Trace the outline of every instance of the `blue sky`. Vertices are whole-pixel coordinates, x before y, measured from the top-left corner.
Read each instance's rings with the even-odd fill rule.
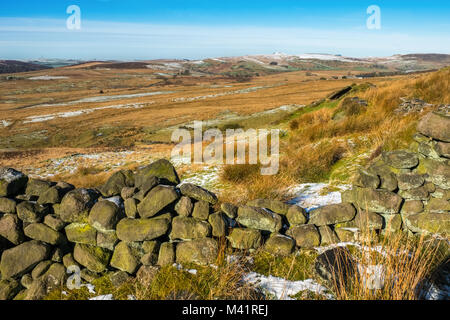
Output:
[[[193,1],[165,0],[61,0],[45,1],[0,1],[0,59],[68,58],[83,59],[119,59],[126,60],[168,58],[184,58],[193,59],[250,54],[268,54],[278,51],[292,54],[309,53],[333,53],[351,56],[385,56],[400,53],[427,52],[450,53],[450,4],[449,0],[429,1],[402,0],[306,1],[302,0],[214,1],[199,0]],[[67,13],[66,8],[70,5],[78,5],[81,10],[81,30],[70,30],[66,28]],[[378,5],[381,10],[381,30],[371,30],[366,27],[366,21],[369,16],[366,11],[370,5]]]

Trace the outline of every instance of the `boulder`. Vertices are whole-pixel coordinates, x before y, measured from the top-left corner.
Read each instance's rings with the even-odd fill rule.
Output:
[[[32,279],[37,279],[41,277],[45,274],[52,264],[53,264],[51,260],[44,260],[46,261],[42,261],[36,265],[36,266],[32,271],[31,273]]]
[[[71,242],[76,243],[91,245],[96,245],[97,234],[97,230],[88,224],[84,223],[73,223],[65,226],[65,231],[67,239]]]
[[[208,237],[211,233],[211,226],[208,222],[204,221],[200,221],[194,218],[188,217],[178,216],[173,219],[172,226],[172,230],[169,236],[171,240],[189,240],[203,238]]]
[[[56,231],[61,231],[66,225],[66,223],[61,220],[58,216],[54,215],[46,215],[44,218],[44,224],[45,224],[51,228]]]
[[[193,208],[193,204],[190,198],[185,196],[182,196],[179,200],[175,206],[175,211],[181,216],[185,216],[187,217],[191,215]]]
[[[137,218],[137,200],[133,198],[129,198],[124,201],[124,207],[125,213],[128,218]]]
[[[221,206],[221,210],[231,219],[235,219],[237,215],[237,213],[238,207],[230,203],[222,203]]]
[[[61,202],[64,195],[64,190],[57,186],[52,186],[45,191],[41,193],[38,199],[38,204],[43,204],[41,205],[50,204],[54,204],[59,203]]]
[[[404,215],[414,214],[423,212],[424,210],[424,206],[422,201],[416,200],[407,200],[403,205],[401,210],[401,214]]]
[[[113,251],[115,246],[119,240],[117,237],[115,230],[110,230],[112,231],[101,232],[97,232],[96,243],[97,246]]]
[[[365,188],[369,188],[376,189],[380,186],[381,182],[379,177],[375,174],[370,173],[367,171],[363,170],[359,170],[359,171],[354,181],[354,185]]]
[[[356,211],[355,207],[348,203],[343,203],[339,204],[335,204],[321,207],[310,212],[309,224],[313,224],[319,226],[331,225],[343,222],[350,221],[355,217]]]
[[[116,271],[118,272],[114,272],[109,275],[109,279],[114,288],[119,288],[126,283],[132,280],[133,279],[127,272],[123,271]]]
[[[3,279],[19,277],[30,271],[40,262],[49,258],[51,251],[49,246],[36,240],[25,242],[17,246],[3,252],[0,263],[0,271]]]
[[[425,211],[427,212],[434,213],[446,213],[450,212],[450,201],[445,199],[431,198],[428,202],[425,207]]]
[[[11,168],[7,168],[3,167],[4,168],[0,168],[0,197],[14,197],[20,193],[24,190],[29,178],[22,173]]]
[[[158,241],[148,241],[144,243],[144,249],[145,253],[142,257],[140,261],[144,266],[155,265],[157,262],[161,243]]]
[[[17,215],[7,214],[0,218],[0,236],[6,239],[14,245],[19,245],[26,239],[22,230],[22,222],[18,219]]]
[[[255,207],[266,208],[278,214],[282,215],[286,215],[290,207],[291,206],[281,201],[268,199],[256,199],[254,200],[248,201],[246,205],[251,207]]]
[[[79,265],[75,260],[72,253],[69,253],[63,256],[63,265],[67,268],[71,267],[72,266],[78,266],[79,268]]]
[[[63,198],[59,209],[60,217],[63,221],[68,223],[77,222],[85,222],[88,216],[89,211],[92,207],[97,199],[99,195],[92,190],[82,188],[73,190],[67,193]]]
[[[0,213],[4,213],[6,214],[10,213],[12,214],[16,213],[16,202],[15,200],[4,197],[0,197]]]
[[[383,228],[384,224],[384,220],[381,215],[374,212],[358,209],[355,217],[352,221],[341,223],[336,225],[337,228],[355,228],[365,230],[379,230]]]
[[[438,140],[446,142],[450,142],[450,117],[436,112],[431,112],[422,118],[417,127],[417,130],[424,135],[432,138]]]
[[[121,198],[125,200],[132,198],[137,193],[139,189],[135,187],[123,187],[120,193]]]
[[[272,234],[266,242],[264,246],[264,250],[274,255],[282,256],[286,256],[290,255],[293,251],[295,246],[295,240],[290,237],[280,234]]]
[[[417,188],[421,187],[425,183],[425,179],[420,175],[412,173],[406,173],[404,174],[399,174],[398,177],[398,185],[399,189],[404,190],[408,190]]]
[[[345,242],[352,242],[356,240],[357,240],[359,231],[359,229],[355,228],[340,227],[336,227],[334,231],[340,240],[340,241]]]
[[[143,168],[140,169],[135,176],[136,187],[140,188],[147,178],[152,176],[156,177],[160,179],[162,183],[176,185],[180,183],[178,175],[173,165],[168,160],[164,159],[160,159]]]
[[[44,216],[48,213],[48,209],[45,207],[32,202],[26,201],[19,203],[16,208],[18,217],[24,222],[30,223],[34,223],[41,222]]]
[[[155,239],[166,234],[169,229],[170,220],[166,219],[157,218],[149,219],[130,219],[122,219],[117,225],[116,232],[119,239],[126,242],[144,241],[151,240]]]
[[[292,237],[296,241],[296,245],[301,248],[311,248],[316,247],[320,245],[320,236],[319,232],[315,226],[311,224],[307,225],[295,226],[289,229],[286,234]]]
[[[378,213],[390,214],[394,214],[399,212],[403,199],[398,195],[392,192],[385,190],[375,190],[367,188],[360,188],[356,190],[356,203],[359,208],[370,211]]]
[[[176,248],[176,261],[181,264],[192,263],[202,265],[208,265],[216,262],[218,254],[218,244],[216,240],[209,238],[200,239],[189,241],[179,243]]]
[[[281,216],[263,208],[243,206],[238,208],[238,216],[236,220],[238,223],[249,228],[265,231],[274,232],[279,232],[282,227],[282,221]]]
[[[382,156],[385,163],[390,166],[397,169],[410,169],[415,167],[419,164],[419,160],[417,154],[404,150],[395,150],[397,151],[385,152],[382,155]]]
[[[168,206],[177,200],[179,196],[174,187],[164,186],[160,185],[152,189],[143,200],[137,207],[139,214],[142,218],[149,218],[154,216]]]
[[[422,213],[414,214],[403,217],[407,228],[413,232],[420,233],[424,233],[441,234],[448,235],[450,228],[450,213],[427,213]]]
[[[435,150],[437,151],[437,152],[441,157],[450,158],[450,143],[446,142],[436,142]]]
[[[210,203],[213,205],[217,203],[217,198],[215,194],[198,186],[188,183],[183,183],[183,184],[179,186],[180,192],[181,190],[182,195],[187,196],[191,198],[199,201],[202,200]]]
[[[51,188],[53,184],[51,182],[43,180],[35,179],[29,179],[26,187],[25,194],[31,196],[35,196],[39,197],[44,194],[47,190]]]
[[[99,201],[91,208],[88,220],[90,225],[96,229],[101,232],[105,232],[109,231],[114,230],[116,225],[121,217],[120,211],[118,206],[114,203],[110,201]]]
[[[383,231],[386,232],[396,232],[401,230],[402,226],[402,219],[401,215],[397,214],[395,215],[383,215],[384,221],[384,227]]]
[[[381,160],[378,161],[371,165],[367,171],[370,174],[377,175],[380,179],[380,184],[378,188],[383,189],[390,191],[395,191],[397,188],[397,180],[396,175],[389,166],[388,166]]]
[[[205,201],[201,200],[197,202],[196,202],[193,209],[192,216],[192,217],[197,219],[200,220],[208,220],[210,210],[209,203]]]
[[[99,273],[104,271],[106,269],[111,257],[111,251],[98,247],[84,244],[80,244],[76,243],[73,254],[74,259],[81,265],[85,267],[90,271]]]
[[[21,289],[21,285],[18,281],[11,279],[3,279],[5,280],[0,280],[0,301],[3,300],[11,300],[19,293]]]
[[[222,213],[220,212],[216,212],[218,213],[214,213],[209,216],[208,221],[212,228],[212,236],[215,237],[222,237],[226,236],[226,232],[227,224],[225,219]]]
[[[292,226],[306,224],[307,221],[306,216],[306,211],[302,208],[296,205],[291,205],[293,206],[290,206],[286,215],[286,217],[291,227]]]
[[[126,187],[130,187],[134,186],[134,176],[132,170],[123,170],[116,172],[111,176],[104,185],[99,188],[100,191],[104,197],[111,197],[116,196],[121,194],[122,189]]]
[[[227,238],[233,248],[237,249],[246,250],[257,249],[263,244],[263,239],[260,231],[253,229],[235,228],[231,230],[231,232]]]
[[[450,165],[448,161],[438,161],[430,159],[424,159],[423,162],[424,169],[426,170],[426,173],[428,173],[429,179],[432,183],[438,187],[446,190],[450,189]]]
[[[122,271],[124,271],[130,274],[134,274],[137,270],[140,264],[140,260],[141,256],[138,250],[130,246],[124,242],[119,242],[116,246],[113,253],[110,264],[113,267]]]
[[[339,243],[340,240],[334,231],[330,226],[321,226],[317,229],[319,229],[319,231],[321,239],[321,245],[324,246],[328,245],[333,244]]]
[[[418,188],[406,190],[400,190],[398,194],[403,198],[409,200],[419,200],[424,201],[429,199],[429,193],[427,189],[423,186]]]
[[[160,183],[160,181],[157,177],[151,176],[146,178],[145,179],[139,187],[137,192],[133,195],[133,199],[134,198],[140,202],[143,201],[143,200],[148,193],[149,192]]]
[[[54,245],[58,245],[66,243],[66,237],[61,233],[54,230],[46,225],[42,223],[33,223],[28,225],[28,226],[24,228],[24,232],[26,236],[32,239],[37,240]]]
[[[172,265],[175,261],[175,249],[174,244],[169,242],[166,242],[161,244],[159,252],[157,264],[162,267],[165,266]]]

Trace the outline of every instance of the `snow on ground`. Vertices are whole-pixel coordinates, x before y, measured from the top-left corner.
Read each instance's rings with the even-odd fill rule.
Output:
[[[293,296],[300,292],[305,291],[310,291],[316,294],[324,296],[328,299],[333,299],[333,296],[331,294],[327,293],[327,289],[316,282],[312,279],[310,279],[299,281],[290,281],[282,278],[271,276],[265,276],[254,272],[250,272],[244,277],[244,281],[256,285],[269,294],[269,295],[273,296],[278,300],[295,300],[290,296]]]
[[[295,194],[294,198],[287,203],[294,204],[299,206],[303,208],[308,212],[314,209],[327,205],[334,204],[342,203],[340,191],[335,191],[322,194],[324,188],[329,187],[329,184],[323,183],[306,183],[290,188],[288,192],[294,194]],[[345,190],[350,187],[346,185],[339,186],[339,190]]]
[[[202,187],[213,192],[218,192],[221,188],[219,176],[221,167],[217,165],[215,166],[203,166],[201,169],[193,171],[186,171],[182,180],[183,183],[191,183]]]
[[[112,294],[106,294],[108,295],[103,295],[91,298],[88,299],[90,300],[102,300],[109,301],[114,300]]]
[[[7,127],[11,125],[13,123],[7,120],[1,120],[0,124],[4,127],[6,128]]]
[[[54,80],[67,79],[70,77],[64,76],[55,76],[43,75],[45,76],[41,76],[31,77],[27,79],[29,80]]]

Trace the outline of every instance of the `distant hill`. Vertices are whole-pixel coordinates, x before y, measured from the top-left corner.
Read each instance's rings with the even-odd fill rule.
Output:
[[[25,62],[13,60],[0,60],[0,74],[9,73],[14,73],[25,72],[42,70],[47,69],[51,69],[50,67],[36,64],[34,63]]]

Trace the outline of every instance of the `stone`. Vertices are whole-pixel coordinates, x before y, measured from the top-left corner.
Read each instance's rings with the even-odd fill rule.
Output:
[[[11,300],[19,293],[21,289],[21,285],[18,281],[11,279],[2,279],[4,280],[0,280],[0,300]]]
[[[385,152],[382,155],[382,156],[385,163],[390,166],[397,169],[410,169],[415,167],[419,164],[419,160],[417,154],[404,150],[395,150],[397,151]]]
[[[49,204],[53,204],[60,203],[62,200],[64,194],[62,189],[56,186],[52,186],[45,191],[41,193],[38,199],[37,203],[42,205]]]
[[[39,262],[48,259],[51,252],[49,246],[38,241],[33,240],[31,241],[25,242],[17,246],[3,252],[0,263],[0,271],[3,279],[19,277],[33,269]]]
[[[421,187],[425,183],[425,179],[421,175],[415,174],[399,174],[398,177],[398,185],[399,189],[404,190],[408,190],[417,188]]]
[[[439,155],[446,158],[450,158],[450,143],[446,142],[436,142],[436,146],[435,149]]]
[[[358,236],[359,230],[355,228],[340,227],[336,227],[334,231],[340,240],[340,241],[345,242],[352,242],[356,240],[357,240]]]
[[[367,171],[371,174],[376,175],[380,178],[380,184],[378,188],[390,191],[395,191],[397,188],[397,181],[396,174],[392,172],[392,169],[383,162],[382,161],[378,161],[369,167]]]
[[[175,206],[175,211],[179,214],[177,215],[189,217],[191,215],[193,208],[193,204],[190,198],[185,196],[182,196],[179,200]]]
[[[166,234],[169,229],[169,225],[170,221],[166,219],[157,218],[149,219],[130,219],[122,219],[117,225],[116,231],[117,237],[121,240],[126,242],[143,241],[152,240],[157,238]]]
[[[448,235],[450,228],[450,213],[427,213],[423,213],[413,214],[412,215],[404,216],[404,222],[409,230],[413,232],[420,233],[424,233],[441,234]]]
[[[72,266],[78,266],[79,268],[79,265],[75,260],[72,253],[67,253],[69,254],[64,255],[63,260],[63,265],[67,268],[71,267]]]
[[[66,223],[60,219],[59,218],[58,216],[54,215],[46,215],[44,218],[44,224],[45,224],[51,228],[56,231],[61,231],[66,225]]]
[[[125,200],[132,198],[137,193],[139,189],[135,187],[123,187],[120,193],[121,198]]]
[[[287,204],[281,201],[268,199],[256,199],[254,200],[248,201],[246,205],[251,207],[255,207],[266,208],[278,214],[282,215],[286,215],[288,211],[290,206]]]
[[[357,188],[356,191],[356,203],[358,207],[372,212],[390,214],[395,214],[399,212],[403,199],[398,195],[392,192],[385,190],[375,190],[368,188]]]
[[[52,187],[52,183],[47,181],[36,179],[29,179],[26,188],[25,193],[26,195],[35,196],[39,197]]]
[[[31,273],[32,279],[37,279],[41,277],[45,274],[52,264],[53,264],[51,260],[44,260],[46,261],[42,261],[38,264],[36,266],[32,271]]]
[[[301,248],[311,248],[316,247],[320,245],[320,236],[319,232],[315,226],[311,224],[307,225],[295,226],[289,229],[286,234],[292,237],[296,241],[296,245]]]
[[[162,267],[172,265],[175,261],[175,248],[173,244],[174,243],[167,242],[160,244],[160,248],[158,257],[157,264]]]
[[[384,224],[384,220],[381,215],[374,212],[358,209],[354,220],[344,223],[336,224],[336,228],[355,228],[365,230],[379,230],[383,228]]]
[[[99,273],[104,271],[106,269],[111,257],[111,251],[99,247],[83,244],[77,243],[74,248],[73,256],[75,260],[81,265],[85,267],[90,271]]]
[[[230,203],[222,203],[221,205],[221,209],[230,219],[234,219],[237,217],[237,213],[238,207]]]
[[[401,210],[401,214],[404,215],[414,214],[423,212],[424,210],[424,206],[422,201],[416,200],[407,200],[403,205]]]
[[[157,267],[149,266],[141,266],[139,270],[137,271],[136,278],[139,282],[145,285],[149,285],[153,280],[157,274],[159,270]]]
[[[233,248],[237,249],[246,250],[258,249],[263,244],[263,239],[260,231],[255,229],[233,228],[227,238]]]
[[[143,201],[143,200],[148,193],[149,192],[160,183],[159,179],[157,177],[151,176],[146,178],[145,179],[139,187],[137,193],[132,197],[135,199],[139,201],[139,202]]]
[[[192,215],[192,217],[197,219],[200,220],[208,220],[210,210],[208,202],[201,200],[195,203]]]
[[[290,255],[293,251],[295,246],[295,240],[290,237],[280,234],[272,234],[266,242],[264,246],[264,250],[274,255],[282,256],[286,256]]]
[[[212,236],[215,237],[222,237],[226,236],[226,232],[227,224],[225,219],[222,213],[220,212],[216,212],[218,213],[214,213],[209,216],[208,221],[212,228]]]
[[[302,208],[296,205],[291,205],[293,206],[290,206],[286,215],[286,217],[291,227],[292,226],[306,224],[307,221],[306,216],[306,211]]]
[[[343,222],[350,221],[354,218],[356,214],[356,210],[354,206],[348,203],[343,203],[339,204],[335,204],[321,207],[310,212],[309,215],[309,224],[313,224],[317,226],[331,225]]]
[[[20,172],[11,168],[7,168],[3,167],[4,168],[0,168],[0,197],[13,197],[19,194],[24,190],[28,180],[27,176]]]
[[[238,208],[238,216],[236,221],[243,226],[250,228],[264,231],[275,232],[279,232],[282,227],[282,221],[281,216],[263,208],[243,206]]]
[[[450,201],[448,200],[435,198],[431,198],[430,200],[425,207],[425,211],[427,212],[434,213],[446,213],[450,212]]]
[[[60,217],[63,221],[68,223],[77,222],[86,222],[88,215],[90,209],[91,209],[98,197],[98,195],[93,190],[85,189],[76,189],[67,193],[63,198],[60,207],[59,214],[60,212]]]
[[[116,231],[112,230],[111,231],[101,232],[97,232],[96,239],[96,245],[103,248],[113,251],[115,246],[119,240],[116,235]]]
[[[418,132],[424,135],[432,138],[438,140],[446,142],[450,142],[450,117],[434,112],[430,112],[425,116],[421,119],[417,127]]]
[[[204,221],[200,221],[194,218],[188,217],[178,216],[173,219],[172,226],[172,230],[169,236],[171,240],[190,240],[208,237],[211,233],[211,226],[208,222]]]
[[[397,215],[399,214],[395,215],[383,215],[384,220],[384,231],[387,232],[396,232],[401,230],[402,226],[402,219],[401,215]]]
[[[448,161],[443,162],[430,159],[424,159],[423,162],[424,169],[425,169],[429,176],[429,180],[438,187],[446,190],[450,189],[450,166]]]
[[[125,213],[128,218],[137,218],[137,200],[133,198],[129,198],[124,201],[124,207]]]
[[[0,213],[8,214],[9,213],[13,214],[16,213],[16,202],[15,200],[4,197],[0,197]]]
[[[51,256],[51,261],[59,263],[61,262],[62,264],[62,261],[64,254],[63,250],[59,247],[57,247],[53,250],[53,254]]]
[[[176,201],[179,197],[179,196],[174,187],[165,186],[159,185],[151,190],[137,207],[140,217],[145,218],[149,218],[154,216],[160,212],[169,205]]]
[[[27,289],[30,288],[31,284],[32,284],[33,280],[30,274],[26,274],[24,275],[23,275],[20,281],[20,283],[23,287]],[[1,301],[1,297],[0,299]]]
[[[429,199],[429,193],[426,188],[422,186],[418,188],[406,190],[400,190],[398,194],[403,198],[410,200],[420,200],[424,201]]]
[[[181,264],[192,263],[202,265],[208,265],[216,262],[218,254],[218,244],[216,240],[209,238],[203,238],[179,243],[176,248],[176,261]]]
[[[109,231],[114,230],[117,224],[121,217],[119,207],[114,203],[110,201],[98,201],[92,208],[90,211],[88,220],[90,225],[96,229],[101,232],[105,232]]]
[[[137,251],[137,250],[131,247],[125,242],[121,242],[116,245],[113,253],[110,264],[113,267],[122,271],[124,271],[130,274],[134,274],[137,270],[140,264],[140,259],[141,257]]]
[[[316,259],[314,267],[318,276],[328,283],[328,285],[338,290],[349,285],[351,281],[356,279],[358,274],[357,264],[350,252],[347,248],[338,247],[326,251],[318,256]]]
[[[135,176],[135,181],[138,188],[142,186],[146,179],[147,178],[152,176],[156,177],[160,179],[162,183],[167,184],[177,185],[181,182],[173,165],[168,160],[164,159],[159,159],[161,160],[156,161],[145,167],[139,170]]]
[[[100,191],[104,197],[111,197],[115,196],[120,195],[123,188],[126,187],[134,187],[134,173],[130,170],[122,170],[117,172],[110,176],[110,177],[104,185],[99,188]]]
[[[440,155],[438,151],[436,149],[436,142],[434,141],[430,141],[432,142],[424,143],[419,143],[418,148],[418,152],[425,156],[429,158],[439,159]]]
[[[210,203],[213,205],[217,203],[218,202],[217,197],[215,194],[198,186],[188,183],[183,183],[183,184],[179,186],[180,192],[181,190],[182,195],[187,196],[191,198],[199,201],[202,200]]]
[[[120,287],[131,280],[132,278],[127,272],[123,271],[116,271],[118,272],[114,272],[109,275],[109,278],[114,288],[118,288]]]
[[[61,288],[63,284],[64,284],[67,277],[66,275],[66,271],[63,265],[59,263],[53,263],[49,268],[42,278],[44,278],[46,283],[46,289],[47,293],[57,288]]]
[[[97,230],[88,224],[84,223],[73,223],[65,226],[65,231],[67,239],[71,242],[76,243],[91,245],[96,245],[97,234]]]
[[[430,193],[434,193],[436,191],[436,187],[433,183],[429,182],[427,182],[424,184],[424,188]]]
[[[147,241],[149,242],[145,242],[145,247],[144,249],[145,253],[142,257],[140,261],[143,265],[155,265],[157,262],[160,249],[160,245],[161,245],[159,241]]]
[[[45,207],[32,202],[26,201],[19,203],[16,208],[18,217],[24,222],[30,223],[34,223],[41,222],[43,218],[48,212],[47,208]]]
[[[85,268],[84,267],[81,271],[80,275],[81,279],[85,280],[86,282],[90,283],[100,278],[101,276],[101,274],[96,272],[93,272]]]
[[[54,245],[58,245],[66,243],[66,237],[61,233],[54,230],[46,225],[42,223],[33,223],[24,228],[24,234],[28,237],[32,239],[37,240]]]
[[[380,186],[381,182],[379,177],[377,175],[369,173],[370,172],[360,169],[355,179],[354,184],[354,185],[365,188],[369,188],[376,189]]]
[[[24,234],[22,230],[22,223],[16,215],[11,214],[7,214],[0,218],[0,236],[6,239],[14,245],[18,245],[24,242],[25,238]]]
[[[317,229],[319,229],[319,231],[321,239],[321,244],[322,246],[339,243],[340,240],[336,234],[333,229],[330,228],[330,226],[321,226]]]

